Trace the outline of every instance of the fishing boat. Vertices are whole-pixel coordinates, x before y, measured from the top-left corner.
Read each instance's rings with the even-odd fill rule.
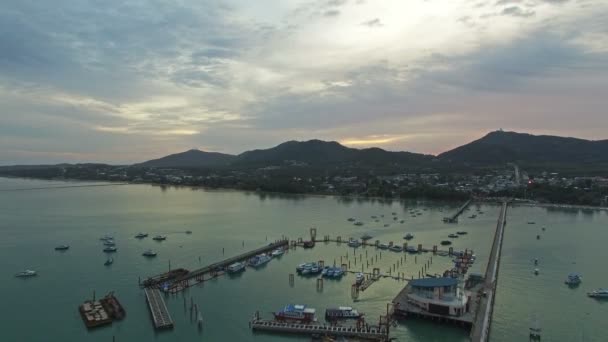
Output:
[[[114,252],[118,251],[117,250],[117,248],[113,246],[108,246],[103,249],[103,252],[109,253]]]
[[[111,257],[107,259],[104,263],[105,266],[109,266],[109,265],[113,264],[114,261],[113,258],[112,259]]]
[[[587,293],[588,296],[594,298],[608,298],[608,289],[598,288],[600,289],[597,289]]]
[[[357,273],[356,276],[356,284],[360,284],[364,281],[365,277],[366,276],[362,273]]]
[[[388,249],[389,247],[389,245],[385,243],[380,243],[376,246],[380,249]]]
[[[19,272],[15,274],[15,277],[32,277],[37,275],[37,272],[33,270],[28,270],[30,269]]]
[[[229,274],[235,274],[244,271],[246,268],[246,264],[242,262],[235,262],[227,267],[227,269],[226,269]]]
[[[407,233],[404,237],[404,239],[409,240],[413,239],[414,237],[414,235],[410,233]]]
[[[140,233],[142,232],[138,233],[135,237],[136,238],[141,239],[149,236],[148,235],[147,233]]]
[[[566,284],[570,286],[575,286],[579,285],[582,281],[582,277],[578,274],[576,273],[572,273],[568,275],[566,281],[565,279],[565,284]]]
[[[56,247],[55,246],[55,250],[62,251],[67,250],[69,249],[69,245],[61,245]]]
[[[271,252],[271,256],[274,257],[278,257],[284,254],[284,252],[285,252],[283,248],[278,248],[276,249]]]
[[[166,236],[158,235],[154,237],[153,236],[153,240],[158,241],[162,241],[166,240],[167,237]]]
[[[460,236],[456,234],[451,233],[453,234],[449,234],[448,237],[451,238],[457,238]]]
[[[372,235],[365,233],[367,234],[365,234],[361,236],[361,240],[365,241],[369,240],[373,238],[373,236],[370,236]]]
[[[389,247],[390,250],[396,252],[403,252],[403,248],[401,246],[397,245],[393,245]]]
[[[351,307],[341,306],[336,308],[330,308],[326,309],[325,316],[327,320],[350,319],[358,319],[363,315]]]
[[[452,243],[452,242],[448,240],[444,240],[440,242],[440,244],[445,246],[446,245],[451,245]]]
[[[361,244],[361,242],[357,240],[353,239],[350,239],[348,242],[348,246],[351,247],[355,247],[355,248],[360,246]]]
[[[248,262],[249,266],[256,268],[258,268],[265,264],[271,260],[271,257],[266,254],[259,254],[259,255],[252,257]]]
[[[156,257],[157,255],[157,253],[149,249],[147,250],[143,253],[142,254],[143,256],[148,257]]]
[[[295,321],[305,323],[313,322],[317,320],[316,317],[316,309],[307,307],[306,305],[299,305],[289,304],[279,311],[273,313],[276,320],[281,321]]]

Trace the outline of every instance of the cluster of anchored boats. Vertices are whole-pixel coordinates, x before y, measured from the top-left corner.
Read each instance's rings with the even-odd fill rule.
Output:
[[[289,321],[305,323],[316,322],[317,320],[315,308],[311,308],[305,305],[293,304],[289,304],[277,312],[273,312],[275,319],[279,321]],[[334,321],[342,319],[359,319],[364,315],[351,307],[343,306],[338,306],[340,307],[326,309],[325,316],[326,320],[330,321]]]
[[[334,267],[328,266],[322,267],[318,264],[314,262],[309,263],[305,263],[301,264],[296,267],[296,272],[300,275],[320,275],[324,277],[337,279],[341,278],[344,274],[344,270],[339,267]]]
[[[230,274],[234,274],[239,273],[245,270],[247,265],[254,268],[258,268],[264,265],[274,258],[279,257],[284,254],[285,250],[282,248],[278,248],[269,253],[263,253],[255,256],[249,259],[245,262],[236,262],[228,266],[225,270]]]

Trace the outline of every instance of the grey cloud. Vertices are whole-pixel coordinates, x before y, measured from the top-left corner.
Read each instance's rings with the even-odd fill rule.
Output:
[[[328,17],[334,17],[339,15],[341,11],[333,9],[332,10],[328,10],[323,13],[323,16]]]
[[[370,27],[379,27],[384,26],[379,18],[375,18],[370,20],[362,22],[361,25],[362,25]]]
[[[513,16],[518,17],[527,17],[534,16],[535,12],[531,10],[524,10],[520,7],[516,6],[509,6],[511,7],[504,8],[501,13],[503,15]]]

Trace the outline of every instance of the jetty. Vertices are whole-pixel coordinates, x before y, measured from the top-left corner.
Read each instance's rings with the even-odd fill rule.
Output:
[[[446,217],[443,218],[443,221],[447,223],[456,223],[458,222],[458,218],[466,209],[471,203],[473,199],[468,199],[453,215]]]
[[[155,329],[170,329],[174,327],[173,321],[169,313],[165,302],[159,290],[152,288],[145,288],[144,291]]]
[[[176,293],[181,291],[191,286],[216,277],[224,271],[226,267],[234,263],[245,261],[257,255],[270,252],[278,248],[287,248],[289,245],[289,239],[281,239],[262,247],[243,253],[203,267],[192,271],[189,271],[182,268],[164,273],[148,278],[139,284],[144,288],[156,288],[165,292]]]
[[[504,234],[508,204],[507,202],[503,202],[499,216],[498,221],[490,255],[486,269],[485,278],[479,301],[475,319],[474,319],[470,337],[473,342],[485,342],[489,340],[489,335],[492,318],[494,301],[496,292],[498,272]]]

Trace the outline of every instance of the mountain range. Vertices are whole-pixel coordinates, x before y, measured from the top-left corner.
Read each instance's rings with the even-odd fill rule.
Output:
[[[242,167],[250,166],[257,167],[276,165],[287,163],[314,166],[336,166],[345,164],[364,167],[401,166],[458,166],[462,165],[483,167],[511,163],[516,163],[526,166],[536,166],[557,165],[568,168],[584,165],[604,166],[608,164],[608,140],[594,141],[574,138],[500,131],[489,133],[480,139],[435,156],[416,153],[387,151],[379,148],[356,149],[344,146],[334,141],[311,140],[307,141],[289,141],[271,148],[247,151],[237,155],[191,150],[144,162],[134,166],[185,168]]]

